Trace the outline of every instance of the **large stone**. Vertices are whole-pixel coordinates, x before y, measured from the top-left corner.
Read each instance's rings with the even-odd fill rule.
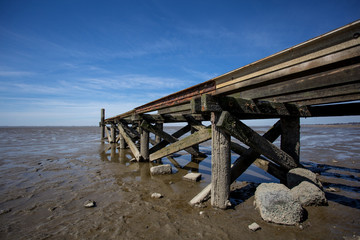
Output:
[[[158,175],[171,174],[172,172],[172,168],[170,164],[166,164],[162,165],[156,166],[150,168],[150,171],[151,175]]]
[[[262,219],[268,222],[287,225],[294,225],[298,223],[302,220],[303,216],[304,210],[298,201],[294,199],[290,191],[286,186],[282,184],[272,183],[263,183],[258,186],[255,195],[255,201],[256,205],[260,212]]]
[[[294,198],[298,200],[303,207],[308,206],[318,206],[327,205],[327,200],[325,196],[325,194],[319,187],[314,184],[307,181],[304,181],[290,190]]]
[[[291,170],[290,170],[287,175],[287,184],[289,188],[292,188],[300,184],[301,182],[306,181],[310,182],[316,185],[321,189],[323,189],[323,187],[321,183],[317,178],[316,174],[304,168],[295,168]]]

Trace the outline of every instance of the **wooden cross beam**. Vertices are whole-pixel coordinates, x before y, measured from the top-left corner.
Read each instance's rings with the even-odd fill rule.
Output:
[[[253,130],[238,120],[228,112],[224,111],[221,115],[218,122],[217,121],[217,126],[223,129],[231,135],[258,152],[262,154],[282,167],[287,170],[301,166],[290,156],[290,155],[278,148],[273,144],[269,141],[261,136]]]
[[[239,98],[222,96],[223,97],[214,97],[210,95],[202,95],[200,101],[197,99],[193,99],[191,103],[192,111],[197,113],[202,112],[217,112],[228,111],[232,114],[242,119],[271,118],[276,118],[285,116],[289,116],[310,117],[311,113],[306,106],[299,106],[295,104],[274,102],[266,101],[257,101]]]
[[[194,145],[199,144],[208,140],[211,138],[211,130],[210,128],[206,128],[197,132],[178,141],[174,142],[174,143],[151,154],[150,155],[150,161],[154,161],[158,159],[166,156],[171,154],[188,148]]]
[[[128,134],[128,131],[124,130],[130,128],[128,127],[124,124],[121,122],[119,122],[118,127],[120,134],[121,134],[128,145],[134,156],[137,161],[141,161],[142,159],[142,157],[138,149],[135,144],[131,138]]]
[[[250,148],[251,149],[245,149],[242,147],[235,146],[238,144],[231,143],[233,151],[241,150],[241,155],[234,163],[231,168],[231,183],[237,179],[254,161],[256,161],[261,154],[255,150]],[[270,142],[273,142],[280,136],[281,132],[281,125],[280,121],[279,121],[262,136]],[[194,205],[204,201],[210,197],[211,188],[211,184],[206,187],[190,201],[190,205]],[[266,164],[263,165],[266,167]]]
[[[185,126],[174,133],[173,132],[172,137],[177,138],[181,137],[182,136],[191,130],[191,129],[190,125],[187,125]],[[165,140],[162,140],[161,142],[155,145],[149,150],[150,154],[151,154],[165,147],[169,144],[169,142]]]
[[[141,125],[141,128],[145,129],[150,132],[154,133],[154,134],[159,136],[165,140],[170,143],[173,143],[178,141],[180,140],[171,135],[156,127],[157,126],[152,126],[151,124],[144,120]],[[201,154],[192,147],[190,147],[184,150],[195,156],[200,156]]]

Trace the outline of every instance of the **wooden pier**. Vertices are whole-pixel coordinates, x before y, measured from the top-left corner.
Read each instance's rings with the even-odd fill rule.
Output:
[[[286,174],[291,168],[302,167],[299,161],[300,143],[300,118],[305,117],[360,115],[360,52],[360,20],[340,28],[220,76],[138,107],[128,112],[105,119],[103,109],[100,125],[102,129],[102,138],[111,143],[118,143],[120,148],[129,147],[137,161],[155,161],[179,151],[184,150],[197,158],[205,155],[199,151],[198,145],[212,138],[212,169],[211,184],[191,200],[191,204],[199,203],[211,195],[211,206],[223,209],[227,207],[231,183],[239,177],[251,164],[255,164],[282,181],[286,181]],[[265,119],[275,117],[279,121],[262,136],[243,123],[243,119]],[[184,122],[185,126],[171,135],[164,131],[164,123]],[[231,152],[237,153],[241,156],[231,165]],[[231,137],[236,138],[249,148],[244,147],[231,141]],[[282,137],[280,147],[272,144],[278,137]],[[149,133],[153,133],[157,138],[149,138]],[[206,121],[212,122],[209,126],[202,125]],[[190,136],[179,138],[190,131]]]

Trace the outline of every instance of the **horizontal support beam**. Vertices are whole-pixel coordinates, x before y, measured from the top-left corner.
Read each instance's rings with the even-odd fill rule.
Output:
[[[355,103],[339,104],[330,105],[318,106],[310,106],[309,109],[310,112],[312,117],[334,116],[345,116],[356,115],[360,115],[360,102],[353,102]]]
[[[290,116],[309,117],[310,113],[306,106],[299,106],[294,104],[265,101],[257,101],[239,98],[222,96],[223,97],[214,97],[210,95],[203,95],[201,98],[200,107],[192,105],[195,108],[191,111],[195,111],[199,109],[204,112],[217,112],[228,111],[240,118],[274,118],[286,116]]]

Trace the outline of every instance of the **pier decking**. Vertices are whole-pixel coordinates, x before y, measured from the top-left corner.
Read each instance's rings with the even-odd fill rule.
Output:
[[[190,202],[194,204],[208,197],[211,191],[211,203],[214,207],[223,208],[227,207],[231,183],[253,163],[284,182],[287,171],[301,165],[299,161],[300,137],[300,117],[360,115],[360,39],[360,20],[263,59],[207,81],[143,105],[125,113],[105,119],[103,110],[100,125],[102,129],[102,138],[106,138],[111,143],[118,143],[120,148],[129,147],[137,161],[154,161],[184,149],[196,158],[205,155],[199,151],[198,145],[212,138],[212,182]],[[264,119],[266,118],[278,118],[278,122],[262,136],[240,121],[246,119]],[[171,136],[162,129],[165,123],[182,122],[187,124]],[[231,151],[238,153],[240,156],[231,167]],[[231,141],[232,136],[250,148],[245,148]],[[281,136],[280,148],[271,143]],[[211,121],[210,126],[203,126],[202,121]],[[179,140],[179,138],[188,132],[192,134]],[[148,138],[150,131],[157,139]]]

